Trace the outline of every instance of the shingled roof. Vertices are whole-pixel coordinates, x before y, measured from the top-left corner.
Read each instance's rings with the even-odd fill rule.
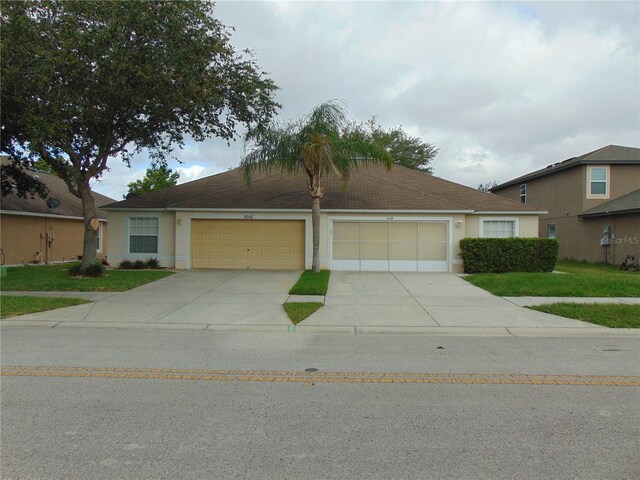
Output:
[[[579,215],[579,217],[594,217],[601,216],[640,213],[640,188],[627,194],[610,201],[606,202],[588,210]]]
[[[49,197],[55,198],[61,202],[59,207],[52,209],[47,206],[46,200],[36,196],[33,198],[20,198],[14,192],[0,199],[0,210],[4,212],[13,212],[43,214],[58,216],[73,217],[83,218],[82,201],[71,193],[63,180],[54,175],[40,171],[34,171],[31,173],[35,176],[49,188]],[[96,206],[100,207],[115,202],[112,198],[93,192]],[[98,208],[98,216],[106,220],[106,212]]]
[[[552,164],[542,169],[527,174],[501,184],[491,189],[492,192],[515,184],[519,184],[536,178],[548,175],[580,165],[593,164],[600,164],[604,165],[617,164],[640,164],[640,148],[612,145],[610,145],[577,157],[573,157],[558,163]]]
[[[395,165],[389,172],[382,166],[361,166],[353,170],[347,186],[335,175],[329,175],[325,182],[326,190],[322,202],[323,210],[421,211],[500,212],[544,213],[540,209],[452,182],[414,170]],[[145,195],[131,198],[106,206],[105,210],[136,209],[255,209],[306,210],[311,208],[311,199],[306,188],[306,174],[290,175],[282,173],[256,173],[248,185],[241,170],[235,169],[229,171]]]

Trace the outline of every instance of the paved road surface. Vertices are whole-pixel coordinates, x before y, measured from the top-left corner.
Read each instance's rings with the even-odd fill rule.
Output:
[[[266,335],[82,329],[3,329],[2,334],[2,478],[92,479],[201,478],[316,479],[320,478],[459,479],[634,479],[640,477],[640,377],[638,340],[630,338],[494,338],[378,336]]]

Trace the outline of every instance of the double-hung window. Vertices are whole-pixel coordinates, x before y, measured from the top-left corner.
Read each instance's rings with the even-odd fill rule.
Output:
[[[483,220],[482,223],[483,228],[482,231],[482,236],[486,238],[507,238],[516,236],[515,220]]]
[[[608,169],[606,166],[601,167],[597,166],[593,166],[588,168],[588,197],[595,198],[609,198]]]
[[[550,238],[556,238],[556,224],[548,224],[547,227],[547,237]]]
[[[96,233],[96,252],[98,253],[102,253],[102,244],[103,226],[102,222],[100,222],[99,227]]]
[[[131,217],[129,220],[129,253],[158,253],[158,217]]]
[[[521,184],[520,187],[520,202],[524,204],[526,204],[526,184]]]

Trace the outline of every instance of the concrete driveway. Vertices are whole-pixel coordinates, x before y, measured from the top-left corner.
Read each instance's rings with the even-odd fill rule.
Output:
[[[417,333],[509,335],[550,328],[557,332],[559,328],[605,332],[609,329],[591,324],[529,310],[472,285],[456,275],[441,273],[332,272],[325,306],[294,328],[281,306],[289,299],[288,290],[299,279],[300,271],[215,270],[193,270],[181,272],[152,283],[121,293],[92,294],[93,303],[12,318],[2,323],[9,325],[34,323],[41,325],[69,327],[94,326],[143,326],[202,330],[287,331],[331,333]]]
[[[365,327],[376,327],[369,330],[384,332],[386,327],[390,330],[397,327],[514,327],[518,328],[563,327],[594,327],[594,325],[579,321],[551,315],[527,309],[472,285],[458,275],[443,273],[332,272],[325,307],[305,320],[301,325],[354,325],[365,331]]]

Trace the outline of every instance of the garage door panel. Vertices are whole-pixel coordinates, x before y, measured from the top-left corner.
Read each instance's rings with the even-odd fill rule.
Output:
[[[447,241],[448,237],[447,230],[447,224],[440,222],[421,222],[419,225],[419,241]]]
[[[361,260],[388,260],[389,256],[389,244],[385,242],[363,242],[361,246]]]
[[[394,242],[390,243],[389,248],[389,260],[410,260],[415,262],[417,259],[417,242]]]
[[[387,242],[389,233],[389,224],[386,222],[363,222],[361,228],[361,238],[363,242],[372,241],[382,241]]]
[[[443,242],[420,242],[418,248],[418,260],[441,261],[447,261],[447,243]]]
[[[347,222],[335,221],[333,225],[331,268],[338,270],[397,271],[449,271],[449,240],[448,235],[449,223],[441,221],[401,221],[383,222],[355,221]]]
[[[258,220],[196,219],[191,222],[191,250],[192,268],[219,268],[236,269],[240,268],[277,269],[303,269],[305,264],[305,222],[300,220]]]

